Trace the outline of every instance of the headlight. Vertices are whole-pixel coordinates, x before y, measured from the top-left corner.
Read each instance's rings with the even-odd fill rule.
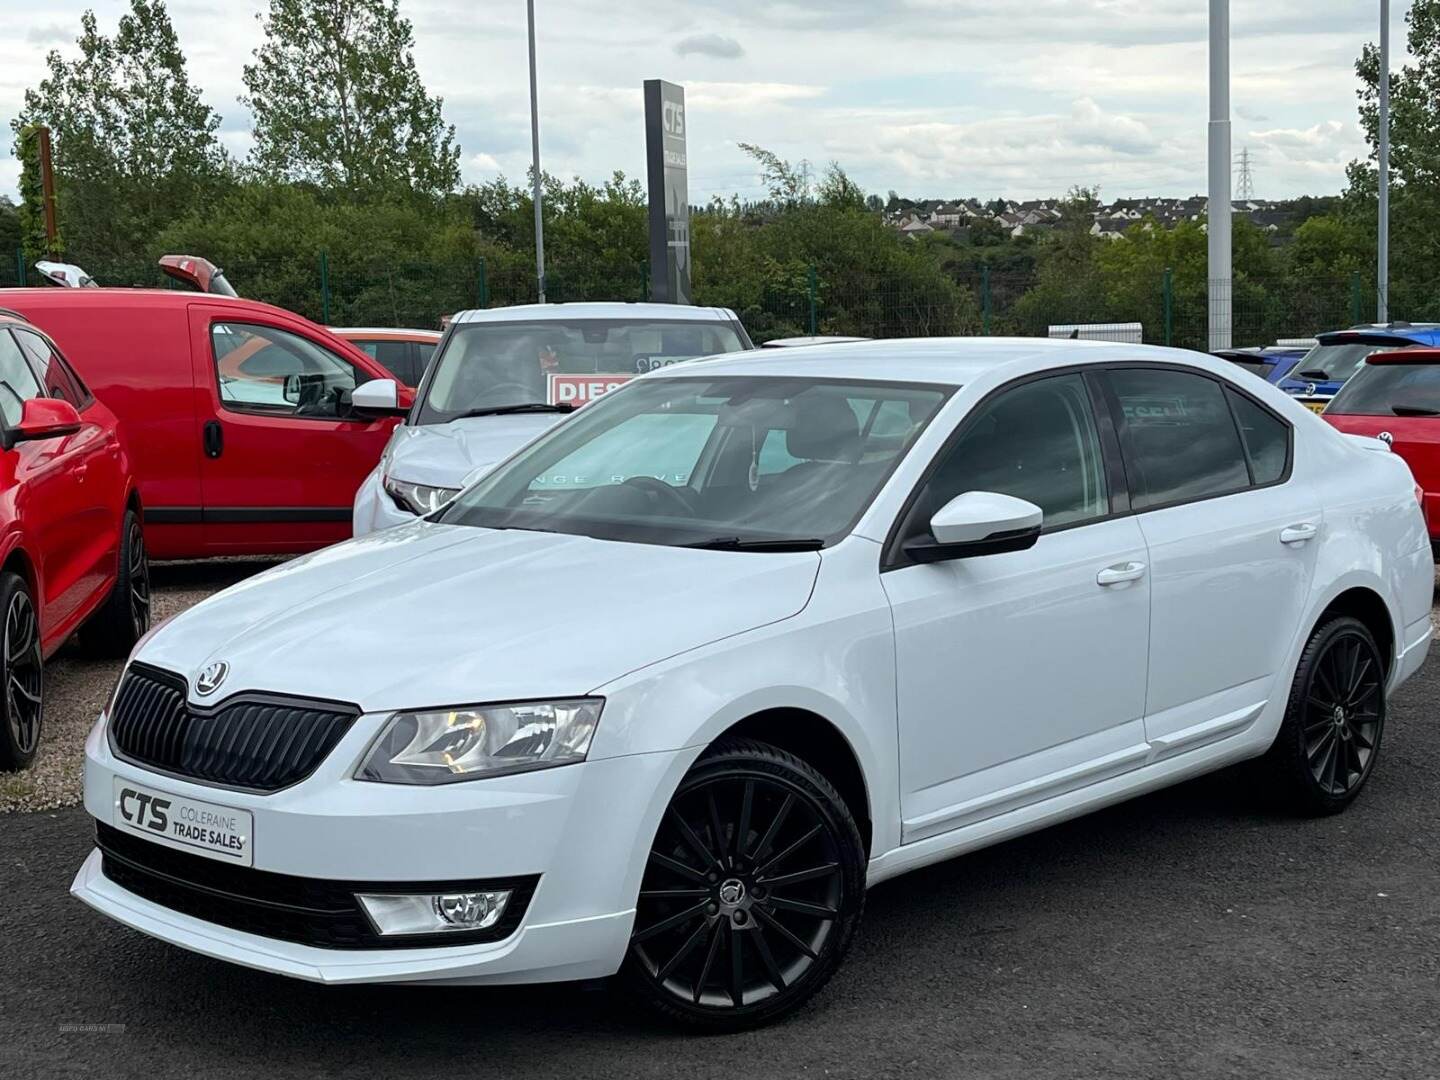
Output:
[[[426,485],[402,481],[386,476],[383,482],[384,489],[401,508],[416,515],[425,515],[437,510],[455,498],[461,489]]]
[[[427,785],[440,784],[551,767],[584,761],[603,706],[603,699],[592,698],[476,706],[432,711],[399,713],[391,718],[356,773],[357,780]]]

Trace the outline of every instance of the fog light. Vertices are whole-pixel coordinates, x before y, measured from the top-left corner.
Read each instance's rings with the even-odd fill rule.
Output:
[[[489,929],[499,921],[508,903],[511,894],[510,890],[408,895],[384,894],[358,894],[357,898],[379,934],[383,936],[473,931]]]

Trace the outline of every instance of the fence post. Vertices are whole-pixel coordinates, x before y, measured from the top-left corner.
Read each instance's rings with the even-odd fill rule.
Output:
[[[1351,314],[1349,322],[1353,325],[1363,322],[1362,307],[1362,292],[1361,277],[1359,271],[1353,271],[1351,277]]]
[[[22,287],[26,286],[27,282],[25,252],[23,247],[17,247],[15,254],[16,258],[17,276],[18,285]]]
[[[484,308],[489,307],[489,296],[486,261],[482,256],[478,261],[477,272],[477,307]]]
[[[1170,347],[1173,343],[1173,269],[1166,267],[1163,274],[1163,303],[1164,325],[1164,344]]]
[[[991,331],[991,307],[992,303],[991,296],[989,267],[987,263],[981,263],[981,295],[982,335],[989,335]]]
[[[650,268],[648,259],[642,262],[642,277],[640,285],[640,298],[641,302],[647,302],[650,298],[649,292],[650,286]]]
[[[807,278],[809,313],[809,332],[811,336],[817,335],[817,281],[815,267],[812,265],[807,268]]]
[[[330,288],[328,268],[328,255],[326,251],[322,250],[319,255],[319,262],[322,314],[322,325],[330,325]]]

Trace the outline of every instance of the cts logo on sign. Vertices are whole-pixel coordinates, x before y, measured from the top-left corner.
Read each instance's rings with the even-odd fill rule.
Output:
[[[597,399],[632,378],[630,374],[552,374],[547,377],[549,403],[559,405],[568,404],[579,407]]]
[[[169,819],[167,813],[171,805],[171,801],[129,788],[122,788],[117,799],[117,806],[121,815],[125,821],[136,826],[163,833],[169,828]]]
[[[195,683],[197,693],[202,696],[210,695],[223,683],[228,673],[228,663],[221,661],[210,664],[202,670]]]
[[[680,138],[685,137],[685,111],[684,106],[672,101],[667,101],[663,103],[662,116],[662,121],[665,133],[671,137]]]

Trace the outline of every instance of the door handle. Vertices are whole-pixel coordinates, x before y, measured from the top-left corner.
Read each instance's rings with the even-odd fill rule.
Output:
[[[1305,522],[1295,524],[1282,529],[1279,535],[1280,543],[1285,544],[1301,544],[1317,536],[1318,528],[1314,523]]]
[[[206,456],[212,458],[218,458],[223,451],[223,430],[219,421],[211,419],[205,423],[203,429],[203,445]]]
[[[1146,569],[1146,563],[1135,561],[1129,561],[1104,568],[1097,573],[1096,580],[1100,586],[1111,586],[1138,580],[1144,576]]]

